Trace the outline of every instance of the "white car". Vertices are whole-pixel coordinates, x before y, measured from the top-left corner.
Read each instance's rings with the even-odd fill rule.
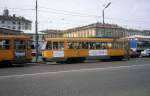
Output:
[[[150,49],[145,49],[145,50],[141,52],[141,56],[143,57],[147,57],[150,56]]]

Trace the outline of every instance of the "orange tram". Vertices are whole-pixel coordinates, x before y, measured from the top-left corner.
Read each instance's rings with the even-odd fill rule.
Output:
[[[30,47],[31,43],[30,39],[28,37],[24,36],[20,35],[22,36],[10,35],[0,35],[0,64],[10,64],[8,65],[16,64],[20,64],[28,62],[30,62],[32,58],[32,51]]]
[[[47,38],[44,44],[43,43],[42,53],[42,57],[44,61],[53,61],[59,63],[76,63],[83,62],[86,60],[96,59],[97,60],[121,60],[126,57],[128,53],[127,50],[128,42],[124,40],[109,38]]]

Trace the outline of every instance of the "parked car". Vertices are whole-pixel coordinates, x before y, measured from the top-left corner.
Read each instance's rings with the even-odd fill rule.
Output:
[[[132,58],[136,58],[140,56],[140,53],[135,50],[130,49],[130,57]]]
[[[145,50],[141,52],[141,57],[150,57],[150,49],[145,49]]]

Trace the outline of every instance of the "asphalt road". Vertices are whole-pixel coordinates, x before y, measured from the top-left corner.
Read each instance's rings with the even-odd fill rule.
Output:
[[[65,65],[60,64],[50,63],[43,65],[44,64],[34,65],[30,65],[22,67],[20,67],[0,68],[0,96],[150,96],[150,58],[140,58],[136,59],[132,59],[129,61],[125,61],[103,62],[94,62],[78,64],[63,64]]]

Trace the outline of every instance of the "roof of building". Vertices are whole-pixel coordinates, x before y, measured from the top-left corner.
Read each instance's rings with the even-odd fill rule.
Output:
[[[31,23],[33,22],[29,20],[24,18],[24,17],[21,16],[17,17],[16,17],[14,13],[13,16],[9,15],[9,10],[8,9],[4,9],[3,11],[3,15],[0,15],[0,20],[4,20],[13,21],[24,22]]]
[[[35,32],[30,33],[32,32],[24,32],[25,35],[36,35]],[[38,35],[47,35],[47,33],[38,32]]]
[[[90,24],[85,26],[77,27],[64,30],[61,30],[49,29],[41,31],[41,32],[46,33],[52,33],[56,34],[59,33],[60,34],[65,32],[69,32],[82,30],[90,28],[105,28],[103,27],[108,28],[123,28],[115,24],[104,24],[104,25],[101,23],[97,22],[97,23]]]
[[[97,42],[113,42],[113,38],[65,38],[61,37],[63,38],[46,38],[47,41],[60,41],[64,40],[73,41],[83,41],[94,42],[92,41]]]
[[[71,32],[83,30],[91,28],[106,28],[110,29],[108,28],[113,29],[120,29],[134,32],[143,32],[143,30],[131,29],[127,29],[120,26],[116,24],[108,24],[108,23],[103,25],[102,23],[99,22],[95,23],[83,26],[79,27],[72,28],[64,30],[61,30],[49,29],[41,31],[41,32],[45,33],[58,34],[56,33],[61,34],[65,32]],[[150,32],[150,30],[146,30],[146,31],[144,29],[144,33],[145,32]]]
[[[46,30],[40,31],[40,32],[45,33],[49,33],[58,34],[56,33],[60,34],[63,34],[64,31],[62,30],[56,30],[52,29],[48,29]]]
[[[23,22],[32,23],[32,21],[28,20],[23,17],[19,16],[20,17],[12,16],[8,15],[10,16],[8,16],[0,15],[0,20],[5,20],[14,21]]]
[[[23,31],[17,30],[8,29],[4,28],[0,28],[0,34],[6,33],[13,34],[19,34],[23,33]]]
[[[115,29],[118,28],[116,29],[120,28],[124,29],[122,27],[115,24],[103,24],[99,22],[91,24],[85,26],[77,27],[65,30],[65,32],[76,31],[83,30],[91,28],[113,28]]]
[[[103,24],[99,22],[95,23],[83,26],[79,27],[77,27],[65,30],[65,32],[69,32],[72,31],[70,32],[75,31],[83,30],[91,28],[111,28],[115,29],[122,28],[122,27],[115,24],[110,24],[106,23],[108,24]]]

